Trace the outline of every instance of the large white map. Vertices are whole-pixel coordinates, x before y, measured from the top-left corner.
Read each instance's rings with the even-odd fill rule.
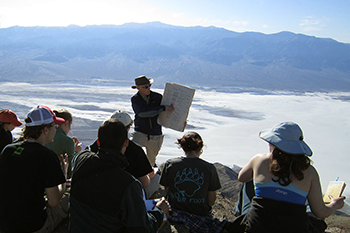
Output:
[[[190,106],[191,106],[195,91],[195,89],[184,86],[179,84],[173,83],[166,83],[161,104],[162,105],[173,105],[174,111],[168,112],[170,111],[164,111],[159,114],[158,120],[158,124],[159,124],[165,127],[173,129],[178,131],[183,132],[186,126],[186,122],[189,112]]]

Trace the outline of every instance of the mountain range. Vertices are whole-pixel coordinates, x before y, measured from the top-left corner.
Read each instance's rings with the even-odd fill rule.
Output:
[[[169,25],[157,22],[143,24],[131,23],[120,25],[106,25],[81,27],[73,25],[66,27],[13,27],[0,29],[0,82],[9,81],[38,82],[95,82],[108,85],[111,81],[132,86],[135,76],[144,75],[155,78],[155,85],[163,85],[167,82],[174,82],[197,87],[207,87],[231,91],[243,88],[301,91],[350,91],[350,44],[338,42],[328,38],[321,38],[288,32],[282,32],[274,34],[265,34],[254,32],[239,33],[216,27],[185,27]]]

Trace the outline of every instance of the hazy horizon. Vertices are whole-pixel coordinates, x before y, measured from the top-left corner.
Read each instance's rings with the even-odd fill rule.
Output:
[[[151,0],[147,1],[133,0],[128,1],[108,0],[87,0],[83,2],[64,0],[34,0],[30,1],[8,0],[2,0],[0,11],[0,27],[5,28],[13,26],[61,26],[76,25],[80,26],[93,25],[120,25],[133,22],[142,23],[159,21],[167,24],[179,26],[215,26],[238,32],[249,32],[253,31],[270,34],[287,31],[323,38],[330,38],[345,43],[350,43],[350,34],[347,29],[350,21],[350,6],[347,1],[332,2],[328,1],[279,1],[275,0],[267,1],[250,1],[222,0],[215,2],[206,0],[198,1],[165,1]]]

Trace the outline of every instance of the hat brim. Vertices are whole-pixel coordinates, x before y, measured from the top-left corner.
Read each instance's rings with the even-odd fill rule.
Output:
[[[53,119],[55,124],[56,124],[60,125],[65,123],[65,119],[58,117],[54,117]]]
[[[139,86],[144,85],[151,84],[155,81],[151,78],[148,78],[149,82],[150,83],[147,83],[139,85]],[[133,85],[132,87],[131,85],[131,88],[136,89],[137,87],[137,85]]]
[[[21,121],[17,120],[11,124],[13,124],[13,125],[17,127],[22,125],[23,123]]]
[[[308,145],[303,141],[292,141],[284,139],[283,139],[274,133],[271,129],[266,129],[268,130],[263,130],[259,133],[259,137],[266,141],[270,143],[281,150],[282,151],[291,154],[304,154],[308,156],[312,156],[312,152]]]

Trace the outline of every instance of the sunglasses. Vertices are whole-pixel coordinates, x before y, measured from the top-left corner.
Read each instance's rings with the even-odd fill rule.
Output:
[[[143,86],[141,88],[147,89],[151,87],[151,84]]]

